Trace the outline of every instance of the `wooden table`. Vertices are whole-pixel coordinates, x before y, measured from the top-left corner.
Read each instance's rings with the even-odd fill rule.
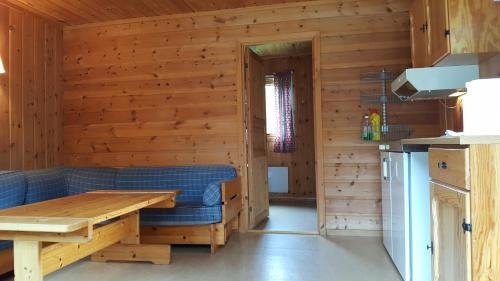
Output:
[[[133,191],[105,190],[81,194],[17,207],[0,211],[0,240],[14,240],[14,267],[15,281],[41,281],[48,274],[90,255],[94,261],[144,261],[156,264],[170,264],[170,245],[140,244],[139,219],[139,210],[143,208],[171,208],[175,206],[175,196],[181,192],[177,190],[167,191],[150,190]]]

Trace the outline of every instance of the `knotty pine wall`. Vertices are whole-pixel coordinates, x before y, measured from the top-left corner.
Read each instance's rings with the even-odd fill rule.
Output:
[[[264,74],[269,75],[278,72],[293,70],[294,102],[294,111],[296,134],[296,150],[292,153],[275,153],[273,145],[274,137],[268,134],[268,166],[275,166],[288,167],[288,194],[270,194],[271,196],[280,197],[312,198],[316,197],[314,158],[314,130],[312,70],[312,55],[304,55],[302,56],[289,56],[273,58],[264,58]]]
[[[33,14],[14,7],[8,6],[0,3],[0,53],[6,69],[6,74],[0,74],[0,170],[11,169],[38,169],[55,166],[62,163],[62,35],[62,25],[41,18]]]
[[[65,78],[64,111],[64,160],[67,165],[90,166],[170,165],[178,164],[227,163],[242,168],[242,157],[239,153],[238,135],[241,130],[237,110],[237,54],[238,40],[254,36],[271,36],[318,30],[321,35],[321,72],[323,115],[323,144],[324,164],[324,177],[326,228],[331,232],[346,230],[352,232],[381,230],[381,206],[379,160],[377,144],[359,141],[361,118],[368,106],[360,104],[360,94],[380,90],[380,84],[360,81],[360,73],[385,69],[398,73],[410,65],[409,0],[330,0],[239,9],[183,15],[129,20],[66,28],[64,34],[64,70]],[[437,103],[415,103],[411,106],[393,106],[396,120],[410,120],[417,136],[437,135],[439,123]]]

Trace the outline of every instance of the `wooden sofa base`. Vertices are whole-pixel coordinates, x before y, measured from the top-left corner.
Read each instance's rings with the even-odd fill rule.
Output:
[[[225,224],[223,223],[204,225],[174,226],[146,226],[141,227],[141,242],[155,244],[170,244],[185,245],[189,244],[198,245],[211,245],[211,253],[214,254],[219,246],[225,245],[233,231],[238,230],[238,217],[235,217],[233,220]]]
[[[221,184],[222,198],[222,222],[217,224],[199,225],[160,226],[142,226],[140,233],[142,243],[159,244],[176,244],[181,245],[186,244],[207,245],[211,245],[211,253],[215,254],[218,246],[225,245],[231,234],[234,230],[238,230],[239,226],[239,217],[242,209],[241,180],[239,177],[231,181]]]
[[[13,250],[11,249],[6,250],[0,251],[0,275],[13,271],[14,262],[13,255]]]

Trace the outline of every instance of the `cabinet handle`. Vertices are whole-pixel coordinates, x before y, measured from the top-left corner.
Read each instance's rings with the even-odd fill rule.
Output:
[[[425,24],[423,24],[421,28],[420,26],[420,30],[421,32],[425,32]]]
[[[438,162],[438,167],[439,169],[443,169],[443,170],[447,169],[448,165],[447,166],[447,162],[443,161],[439,161],[441,162]]]
[[[466,221],[464,218],[463,221],[462,226],[464,234],[467,232],[472,232],[472,225],[470,223],[466,223]]]
[[[435,254],[434,253],[434,246],[432,241],[429,246],[428,244],[427,246],[427,250],[430,250],[431,251],[431,255]]]
[[[444,33],[445,38],[446,37],[450,35],[450,30],[448,29],[446,29]]]

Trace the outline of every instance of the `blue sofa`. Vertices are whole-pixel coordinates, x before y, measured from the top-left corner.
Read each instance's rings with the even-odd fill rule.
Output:
[[[141,233],[142,242],[147,243],[184,244],[188,243],[203,244],[210,244],[214,253],[217,246],[225,244],[229,235],[224,235],[223,239],[217,239],[216,231],[221,230],[226,234],[230,234],[228,227],[234,228],[237,224],[238,215],[241,208],[241,185],[235,169],[231,166],[219,165],[205,166],[147,167],[137,167],[120,169],[110,168],[59,168],[30,171],[0,171],[0,209],[8,208],[82,193],[95,190],[142,190],[181,189],[183,193],[176,197],[176,207],[172,209],[146,209],[141,211],[141,225],[144,229]],[[12,241],[0,241],[0,251],[5,251],[12,248]],[[205,229],[209,231],[200,240],[199,233],[203,233]],[[191,233],[197,233],[195,237],[191,237]],[[179,228],[187,233],[179,232]],[[228,226],[231,221],[232,225]]]

